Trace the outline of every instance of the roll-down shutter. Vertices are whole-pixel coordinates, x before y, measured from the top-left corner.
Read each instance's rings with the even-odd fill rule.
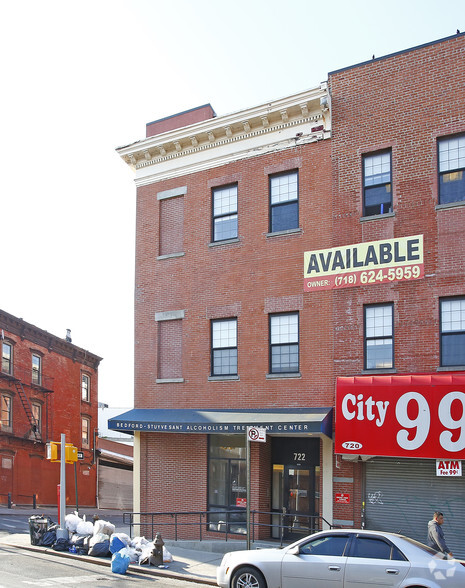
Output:
[[[436,460],[397,459],[393,458],[376,458],[366,462],[366,528],[384,531],[399,532],[426,544],[428,521],[432,519],[434,511],[439,510],[444,513],[445,520],[443,528],[447,545],[456,557],[465,558],[464,526],[465,516],[465,477],[436,477]]]
[[[115,466],[99,464],[98,496],[99,502],[99,508],[118,509],[132,511],[133,505],[133,474],[131,470],[122,469]]]

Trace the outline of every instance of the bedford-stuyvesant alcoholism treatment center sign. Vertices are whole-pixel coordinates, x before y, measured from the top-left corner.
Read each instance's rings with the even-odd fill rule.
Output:
[[[304,291],[324,290],[418,279],[423,277],[424,273],[423,252],[423,235],[414,236],[368,242],[307,252],[304,253]]]

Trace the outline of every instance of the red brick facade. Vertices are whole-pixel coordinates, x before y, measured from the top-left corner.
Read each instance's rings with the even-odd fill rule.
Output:
[[[78,505],[83,506],[96,506],[96,465],[94,461],[94,433],[98,426],[98,366],[101,359],[95,355],[7,313],[0,310],[0,327],[2,331],[2,344],[7,344],[12,351],[11,362],[4,358],[0,375],[0,393],[8,399],[10,415],[2,402],[2,422],[0,430],[0,501],[5,504],[9,493],[12,503],[32,505],[34,494],[38,505],[57,505],[57,486],[60,482],[60,464],[46,460],[46,442],[51,441],[60,442],[62,433],[66,434],[66,443],[71,443],[84,453],[84,459],[77,462]],[[76,505],[74,467],[70,463],[66,468],[66,494],[68,506]],[[40,407],[39,427],[35,435],[32,430],[34,421],[29,419],[27,405]],[[33,354],[41,358],[39,379],[31,377],[31,359]],[[87,419],[89,426],[89,443],[84,447],[81,440],[81,419]],[[87,376],[90,385],[88,401],[82,400],[81,379],[83,374]]]
[[[188,166],[176,168],[164,160],[165,146],[147,142],[152,160],[145,164],[142,144],[120,153],[138,172],[137,210],[135,322],[135,407],[145,409],[226,409],[313,408],[334,406],[337,377],[385,373],[441,372],[439,303],[442,297],[465,296],[464,199],[449,205],[438,205],[438,139],[465,132],[465,95],[463,91],[465,35],[459,35],[328,74],[329,97],[320,98],[324,130],[332,133],[313,142],[300,143],[301,131],[285,147],[238,154],[225,163],[190,172]],[[140,432],[140,511],[208,510],[208,436]],[[413,236],[424,235],[424,277],[411,281],[393,281],[327,290],[303,291],[303,252]],[[332,525],[363,526],[366,475],[364,463],[333,455],[333,464],[324,461],[325,437],[320,436],[319,513],[330,512]],[[299,312],[299,376],[269,377],[269,314]],[[364,306],[379,303],[393,305],[393,366],[388,369],[364,369]],[[299,193],[299,230],[278,233],[270,232],[269,175],[298,169]],[[363,156],[380,152],[390,154],[392,211],[364,217]],[[238,378],[211,378],[211,319],[237,317]],[[238,237],[224,243],[212,241],[212,188],[237,184]],[[272,510],[273,476],[272,449],[270,442],[252,444],[252,510]],[[224,128],[208,134],[210,143],[218,139],[218,133],[226,132],[225,144],[235,133],[226,116]],[[152,183],[145,166],[167,165]],[[177,153],[195,153],[189,144],[176,141]],[[177,201],[166,215],[163,208],[166,196]],[[180,322],[181,330],[165,328],[163,321]],[[341,494],[350,496],[345,504],[334,497]],[[198,145],[186,129],[185,136]],[[169,351],[174,352],[170,371]],[[161,358],[165,375],[160,376]],[[270,122],[262,116],[264,128]],[[174,225],[177,234],[168,235]]]

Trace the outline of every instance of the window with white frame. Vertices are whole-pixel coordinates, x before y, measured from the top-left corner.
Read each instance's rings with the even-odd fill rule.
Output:
[[[465,297],[440,300],[441,347],[441,366],[465,366]]]
[[[391,151],[389,150],[373,154],[365,155],[363,159],[363,215],[366,216],[385,214],[392,211],[392,196],[391,173]]]
[[[11,375],[13,374],[13,346],[9,343],[4,341],[2,344],[2,365],[1,372]]]
[[[299,315],[297,311],[292,313],[274,314],[270,315],[269,321],[270,329],[270,374],[289,373],[295,373],[299,372]]]
[[[90,377],[86,374],[82,373],[81,376],[81,400],[89,402],[90,400]]]
[[[293,171],[270,176],[269,180],[270,202],[270,232],[277,232],[299,228],[299,223],[298,196],[299,194],[298,175],[298,171]]]
[[[86,417],[82,417],[81,422],[81,438],[82,448],[89,448],[90,446],[90,420]]]
[[[211,321],[211,342],[212,340],[211,372],[212,376],[222,376],[237,375],[238,371],[237,334],[237,318],[231,318],[229,319],[216,319]]]
[[[238,238],[238,203],[237,199],[238,191],[237,185],[232,185],[212,189],[213,207],[213,241],[215,242]]]
[[[394,367],[393,330],[393,304],[387,304],[367,305],[364,309],[365,349],[365,369],[388,369]]]
[[[465,135],[452,137],[438,140],[438,156],[439,178],[439,204],[446,204],[465,200]]]
[[[5,431],[11,431],[12,427],[12,398],[10,394],[5,392],[0,392],[0,419],[1,429]]]

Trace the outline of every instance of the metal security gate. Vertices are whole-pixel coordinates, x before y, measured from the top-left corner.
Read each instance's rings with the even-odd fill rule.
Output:
[[[465,558],[464,522],[465,518],[465,477],[436,477],[436,460],[426,460],[386,458],[376,458],[366,462],[365,520],[367,529],[396,532],[409,536],[426,544],[428,521],[432,519],[433,512],[438,509],[444,513],[445,520],[443,528],[447,545],[456,557]]]
[[[98,508],[117,509],[133,511],[133,477],[132,470],[110,465],[102,465],[100,462],[98,470]]]

